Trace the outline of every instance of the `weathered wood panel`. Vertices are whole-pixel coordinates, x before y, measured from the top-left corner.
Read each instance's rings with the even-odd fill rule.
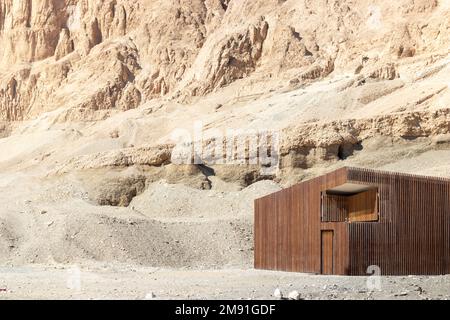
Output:
[[[450,274],[449,255],[450,235],[449,231],[450,221],[450,180],[441,178],[420,176],[388,172],[383,172],[364,169],[349,168],[349,181],[374,184],[378,187],[380,196],[380,223],[349,223],[350,255],[350,274],[357,275],[365,274],[368,266],[373,265],[379,266],[383,275],[434,274]]]
[[[344,222],[347,220],[349,213],[349,207],[348,196],[337,195],[331,194],[327,194],[326,192],[322,192],[322,205],[321,209],[322,213],[322,222]]]
[[[254,226],[255,242],[255,257],[254,262],[255,268],[262,269],[317,273],[321,272],[321,191],[346,183],[347,170],[343,168],[334,172],[296,185],[292,187],[256,200],[255,205],[255,222]],[[344,266],[346,258],[337,255],[335,272],[342,273],[348,268],[348,263]],[[336,240],[335,252],[348,252],[348,242]],[[346,238],[346,225],[343,232]],[[345,248],[338,248],[339,244]],[[344,236],[339,235],[339,239]]]
[[[361,222],[378,221],[377,193],[377,189],[373,189],[348,197],[348,222]]]
[[[324,223],[321,223],[321,230],[332,230],[334,235],[333,259],[334,267],[333,273],[337,275],[343,275],[348,274],[349,270],[349,246],[348,227],[348,223],[334,222],[328,222]]]
[[[321,272],[322,249],[321,242],[321,230],[332,230],[334,235],[333,246],[333,274],[365,275],[368,267],[374,265],[379,266],[383,275],[430,274],[450,274],[450,179],[420,176],[353,168],[344,168],[329,174],[304,182],[282,191],[255,201],[255,268],[317,273]],[[322,221],[321,212],[321,192],[347,182],[368,185],[378,188],[378,194],[378,221],[366,222],[330,222]]]
[[[321,233],[321,273],[329,275],[333,274],[334,270],[333,265],[334,252],[333,247],[334,237],[333,230],[322,230]]]

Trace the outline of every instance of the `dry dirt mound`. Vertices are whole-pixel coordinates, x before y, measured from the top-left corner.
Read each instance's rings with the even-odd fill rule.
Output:
[[[203,191],[184,186],[171,185],[164,183],[157,183],[149,187],[147,191],[136,197],[128,208],[105,205],[101,206],[90,200],[87,190],[87,181],[74,176],[46,181],[35,180],[29,181],[19,176],[2,176],[1,201],[5,203],[1,213],[0,224],[0,260],[2,264],[21,265],[31,263],[51,264],[58,263],[75,263],[93,261],[112,263],[118,262],[151,266],[199,268],[238,267],[251,267],[253,250],[252,223],[252,208],[254,199],[279,189],[275,183],[268,181],[258,183],[241,191]],[[229,208],[237,203],[236,208]],[[8,200],[3,197],[9,194]]]

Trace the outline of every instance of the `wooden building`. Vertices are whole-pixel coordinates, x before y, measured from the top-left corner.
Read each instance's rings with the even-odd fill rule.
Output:
[[[255,222],[254,226],[255,244],[254,266],[259,269],[342,275],[367,275],[367,271],[370,266],[379,266],[382,275],[402,275],[415,274],[432,275],[450,273],[450,179],[439,178],[346,167],[262,198],[255,201]]]

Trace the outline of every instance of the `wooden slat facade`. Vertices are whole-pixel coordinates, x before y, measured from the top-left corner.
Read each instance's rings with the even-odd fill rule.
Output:
[[[348,201],[348,197],[340,195],[336,195],[332,194],[322,193],[322,214],[321,212],[322,217],[322,221],[331,222],[345,222],[348,217],[349,213]]]
[[[262,198],[255,201],[255,225],[254,229],[255,241],[254,254],[255,252],[254,262],[255,268],[262,269],[320,273],[321,269],[321,230],[336,230],[334,251],[341,253],[334,258],[334,272],[340,274],[346,274],[348,266],[348,249],[347,228],[333,222],[321,222],[320,208],[321,200],[321,191],[343,184],[347,179],[347,172],[345,168],[331,173],[293,186],[289,188]]]
[[[348,197],[348,222],[361,222],[378,221],[378,200],[377,202],[378,194],[378,189],[373,189],[368,191],[362,192],[352,196]]]
[[[322,231],[333,231],[333,274],[366,275],[367,268],[372,265],[379,266],[383,275],[432,274],[450,274],[450,179],[420,176],[355,168],[343,168],[333,172],[299,184],[255,201],[255,268],[314,273],[322,273]],[[322,215],[323,201],[322,195],[327,190],[346,183],[369,185],[377,190],[378,200],[376,204],[377,219],[363,218],[361,222],[349,221],[342,221],[342,214],[329,213]],[[370,196],[368,202],[374,199]]]
[[[351,168],[348,171],[348,180],[363,183],[375,184],[379,188],[380,206],[380,223],[355,223],[349,224],[351,258],[350,263],[350,274],[359,275],[365,273],[367,266],[372,265],[378,265],[384,275],[397,275],[420,274],[429,275],[450,273],[450,180],[442,178],[421,176]]]

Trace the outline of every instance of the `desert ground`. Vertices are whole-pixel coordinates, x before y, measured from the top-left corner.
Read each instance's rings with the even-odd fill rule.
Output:
[[[360,1],[260,0],[135,0],[0,0],[0,299],[99,299],[103,298],[158,299],[271,299],[278,287],[285,296],[296,289],[302,299],[447,299],[450,293],[449,276],[382,277],[380,290],[368,290],[366,277],[333,277],[253,270],[253,200],[345,165],[450,178],[450,2],[446,0],[364,0]],[[269,164],[250,151],[254,147],[270,150]],[[73,272],[80,273],[80,286],[74,289],[66,280]]]
[[[325,299],[448,299],[450,295],[450,276],[400,276],[362,277],[328,276],[256,270],[252,269],[253,249],[252,225],[253,199],[280,189],[279,185],[271,181],[261,181],[241,190],[223,183],[209,191],[158,182],[132,201],[127,208],[97,205],[85,197],[75,180],[46,183],[22,178],[3,177],[2,181],[9,181],[1,187],[2,200],[8,204],[4,209],[9,213],[1,222],[2,234],[5,239],[2,264],[0,268],[0,299],[273,299],[281,299],[273,293],[278,287],[286,299],[293,290],[299,293],[298,298],[306,300]],[[420,167],[422,161],[430,163],[437,153],[443,157],[450,151],[417,152],[414,160],[399,160],[395,167],[404,165],[405,171],[416,172],[411,162]],[[427,172],[440,171],[445,161],[435,161],[435,167],[429,167]],[[413,154],[414,148],[407,152]]]
[[[376,280],[366,277],[328,276],[252,270],[253,269],[215,269],[197,270],[138,267],[131,265],[117,265],[99,264],[88,266],[71,266],[63,265],[45,266],[37,265],[25,267],[2,267],[0,287],[7,290],[0,292],[2,299],[122,299],[145,300],[172,299],[193,300],[211,299],[230,300],[270,300],[289,299],[290,294],[297,292],[291,299],[310,300],[426,300],[434,299],[445,300],[450,299],[450,276],[398,276],[382,277]],[[280,290],[282,297],[275,294],[276,289]]]

